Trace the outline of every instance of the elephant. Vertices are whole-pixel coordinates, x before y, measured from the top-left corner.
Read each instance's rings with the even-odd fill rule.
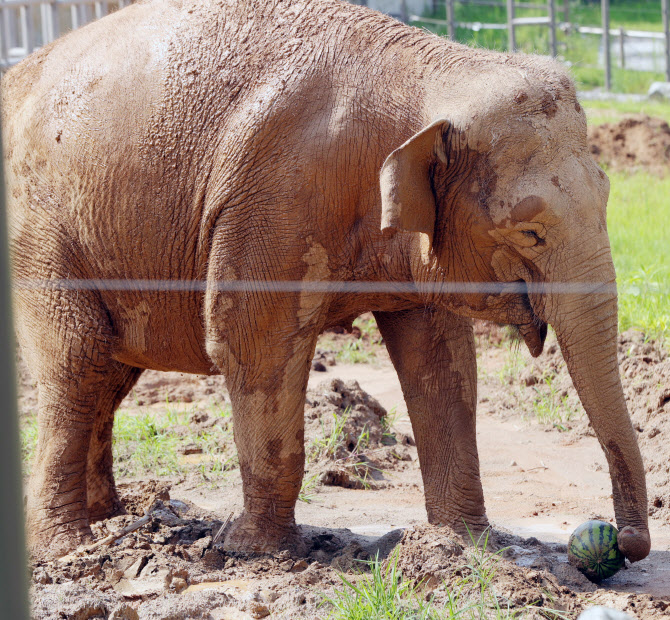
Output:
[[[304,470],[304,404],[311,359],[320,333],[372,310],[401,384],[416,439],[429,523],[478,532],[488,527],[476,442],[476,363],[473,317],[516,326],[534,357],[541,353],[548,325],[552,325],[578,393],[609,463],[620,549],[631,562],[650,553],[644,468],[621,386],[617,361],[617,292],[605,218],[610,182],[587,151],[585,115],[568,72],[552,58],[468,48],[366,8],[335,0],[150,0],[132,5],[45,46],[11,69],[3,79],[3,132],[17,336],[38,388],[38,440],[26,507],[30,551],[45,558],[63,553],[91,537],[90,523],[122,512],[113,477],[111,440],[114,412],[145,369],[224,375],[230,394],[245,506],[226,534],[224,548],[249,553],[299,552],[303,543],[294,512]]]

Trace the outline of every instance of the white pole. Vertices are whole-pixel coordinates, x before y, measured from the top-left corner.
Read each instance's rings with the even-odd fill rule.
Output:
[[[508,47],[510,52],[516,52],[515,29],[514,21],[515,15],[515,11],[514,0],[507,0],[507,9],[508,31]]]
[[[665,38],[665,66],[666,81],[670,82],[670,25],[668,0],[662,0],[663,27]]]
[[[609,0],[601,0],[602,20],[603,38],[605,75],[605,89],[610,92],[611,88],[611,64],[610,41],[610,34],[609,30],[610,26],[609,5]]]
[[[555,0],[549,0],[548,3],[549,18],[550,38],[550,46],[552,58],[557,56],[557,43],[556,20],[556,9]]]
[[[447,17],[448,25],[448,36],[450,40],[455,40],[455,32],[454,9],[454,0],[446,0]]]

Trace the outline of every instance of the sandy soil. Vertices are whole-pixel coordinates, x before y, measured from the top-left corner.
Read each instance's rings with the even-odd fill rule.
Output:
[[[340,584],[339,570],[355,579],[363,559],[397,553],[399,567],[407,578],[416,579],[439,607],[450,589],[461,583],[477,550],[452,532],[426,526],[421,477],[411,430],[398,380],[377,334],[352,334],[327,335],[315,359],[306,404],[306,442],[310,460],[306,477],[312,481],[306,502],[298,502],[297,517],[309,542],[307,557],[241,558],[223,552],[216,537],[229,514],[238,515],[242,507],[241,484],[237,468],[211,482],[195,474],[152,481],[150,476],[121,482],[120,491],[129,514],[95,525],[94,533],[99,540],[149,513],[149,523],[112,545],[74,553],[58,561],[33,565],[33,618],[315,618],[329,615],[321,596]],[[653,550],[649,557],[596,587],[567,563],[566,543],[571,530],[588,518],[614,519],[606,460],[579,406],[556,344],[550,340],[544,354],[536,361],[510,341],[505,330],[479,328],[479,391],[478,442],[487,509],[494,528],[487,546],[491,552],[504,548],[493,585],[500,604],[519,609],[530,604],[562,610],[571,618],[593,603],[608,605],[644,619],[670,616],[670,496],[667,449],[670,434],[670,361],[664,348],[633,332],[620,336],[620,361],[629,405],[648,469]],[[148,372],[122,406],[128,411],[161,411],[167,401],[203,412],[212,400],[225,400],[225,383],[219,378]],[[335,350],[352,340],[362,340],[361,348],[372,353],[372,363],[346,364],[335,360]],[[26,417],[34,410],[35,391],[23,370],[21,404]],[[216,423],[200,412],[192,423],[204,429]],[[194,469],[207,454],[189,454]],[[329,448],[327,438],[339,432],[334,450]],[[551,413],[539,423],[537,410]]]

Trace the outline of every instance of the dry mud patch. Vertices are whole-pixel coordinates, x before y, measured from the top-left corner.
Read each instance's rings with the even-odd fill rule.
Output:
[[[618,171],[645,170],[664,177],[670,169],[670,127],[666,121],[643,114],[627,115],[620,121],[587,127],[590,153],[599,164]]]

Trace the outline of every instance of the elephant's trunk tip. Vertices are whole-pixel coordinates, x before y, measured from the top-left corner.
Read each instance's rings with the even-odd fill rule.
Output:
[[[630,526],[626,526],[620,530],[617,537],[618,547],[625,557],[631,562],[639,561],[648,556],[651,549],[651,542],[648,530],[640,530]]]

